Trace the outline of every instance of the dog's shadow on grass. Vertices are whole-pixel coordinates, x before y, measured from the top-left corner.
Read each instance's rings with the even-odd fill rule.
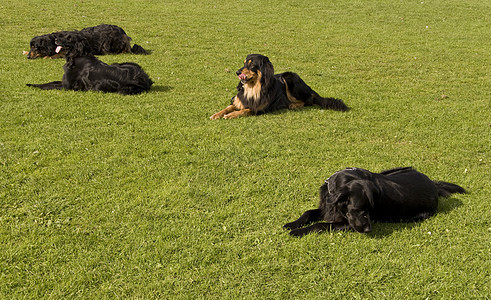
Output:
[[[313,106],[305,106],[301,108],[294,109],[290,109],[284,108],[286,109],[281,109],[267,113],[270,115],[282,115],[288,113],[294,112],[297,113],[301,112],[302,113],[306,113],[310,111],[322,110],[323,111],[335,111],[331,109],[324,109],[316,105],[311,105]],[[347,112],[351,110],[351,108],[348,108]]]
[[[373,231],[367,235],[373,238],[380,239],[388,236],[399,230],[410,229],[414,227],[419,226],[427,220],[421,220],[423,221],[413,222],[391,223],[386,223],[380,222],[373,224]],[[462,205],[462,201],[456,198],[443,198],[445,199],[440,199],[437,211],[434,217],[440,214],[445,214],[449,213]]]
[[[174,89],[174,87],[173,86],[159,85],[153,85],[151,89],[152,92],[168,92]]]

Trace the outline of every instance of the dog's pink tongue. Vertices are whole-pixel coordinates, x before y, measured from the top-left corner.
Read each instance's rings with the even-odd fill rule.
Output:
[[[61,46],[57,46],[55,50],[56,53],[59,53],[61,51],[62,47]]]
[[[245,80],[246,79],[246,75],[241,73],[242,74],[238,75],[239,79],[241,80]]]

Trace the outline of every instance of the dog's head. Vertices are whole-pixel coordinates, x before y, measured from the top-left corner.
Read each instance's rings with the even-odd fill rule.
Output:
[[[51,56],[55,54],[55,37],[52,35],[43,35],[41,36],[37,36],[31,39],[30,44],[30,49],[27,55],[27,59],[35,59],[41,57]]]
[[[358,232],[363,233],[368,233],[372,231],[372,223],[369,212],[370,206],[363,203],[364,205],[356,206],[361,203],[355,203],[353,206],[350,202],[347,207],[347,211],[346,216],[349,224],[352,228]]]
[[[273,66],[268,57],[258,54],[249,54],[246,58],[244,62],[244,66],[238,70],[236,73],[240,80],[242,84],[254,85],[258,82],[264,84],[268,84],[274,77],[274,70]]]
[[[81,33],[77,32],[66,32],[56,37],[55,42],[56,47],[55,52],[58,53],[62,51],[66,51],[66,58],[88,55],[92,53],[91,47],[86,38]]]
[[[320,190],[320,207],[324,213],[324,220],[333,223],[339,223],[346,222],[356,231],[362,233],[369,233],[372,229],[372,222],[370,216],[370,212],[374,205],[374,197],[380,193],[376,185],[370,180],[370,172],[362,169],[348,169],[337,172],[325,181]]]

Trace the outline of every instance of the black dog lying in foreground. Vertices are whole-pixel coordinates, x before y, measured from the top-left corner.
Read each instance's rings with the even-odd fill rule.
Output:
[[[231,104],[224,109],[216,113],[209,118],[213,120],[222,118],[228,119],[265,113],[287,108],[291,109],[295,109],[316,104],[323,108],[344,111],[349,110],[342,100],[334,98],[326,98],[322,97],[313,90],[302,80],[298,74],[291,72],[280,73],[275,75],[273,66],[268,57],[258,54],[249,54],[244,62],[244,66],[235,72],[240,80],[237,87],[237,95],[231,99]]]
[[[85,36],[78,32],[67,32],[56,39],[57,51],[66,50],[66,63],[63,67],[64,73],[62,80],[43,84],[26,84],[29,86],[37,87],[45,90],[56,89],[63,89],[85,91],[91,90],[94,91],[111,92],[123,94],[138,94],[149,90],[153,82],[140,66],[134,63],[125,63],[108,65],[96,58],[93,54],[90,46]]]
[[[391,222],[411,222],[425,219],[435,214],[437,208],[439,196],[447,197],[454,193],[466,193],[462,187],[448,182],[433,181],[423,174],[409,167],[386,170],[380,173],[374,173],[360,168],[350,168],[336,172],[326,180],[320,189],[320,200],[318,209],[306,211],[298,220],[284,225],[284,229],[291,229],[290,234],[294,236],[302,236],[312,232],[320,232],[326,230],[352,230],[363,233],[372,232],[372,221]],[[302,226],[319,221],[325,221],[303,228]]]
[[[65,53],[64,51],[56,52],[57,46],[55,42],[56,39],[69,33],[80,33],[86,38],[91,48],[91,54],[96,55],[117,54],[122,53],[145,54],[150,54],[143,48],[135,43],[131,48],[130,43],[131,39],[124,31],[121,27],[114,25],[102,24],[97,26],[85,28],[80,31],[63,31],[37,36],[31,39],[29,52],[25,52],[28,59],[34,59],[39,57],[50,58],[57,58],[64,57]]]

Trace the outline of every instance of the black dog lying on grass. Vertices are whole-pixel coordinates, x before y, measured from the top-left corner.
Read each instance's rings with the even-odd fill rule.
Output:
[[[425,219],[435,214],[438,204],[438,196],[447,197],[454,193],[463,193],[467,192],[461,187],[451,183],[439,181],[433,181],[423,174],[409,167],[386,170],[380,173],[375,173],[359,168],[350,168],[336,172],[326,180],[320,189],[320,200],[318,209],[308,210],[296,221],[284,225],[284,229],[290,229],[291,236],[302,236],[312,232],[319,232],[327,230],[352,230],[362,233],[372,232],[372,221],[391,222],[411,222]],[[305,225],[321,221],[325,221],[307,227],[301,228]]]
[[[122,53],[145,54],[150,54],[143,48],[135,43],[131,48],[130,43],[131,39],[121,27],[114,25],[102,24],[97,26],[85,28],[79,31],[63,31],[37,36],[31,39],[29,52],[25,52],[28,59],[33,59],[41,57],[46,58],[57,58],[64,57],[65,53],[64,51],[56,52],[57,46],[55,42],[56,39],[71,32],[80,33],[86,38],[89,43],[93,55],[117,54]]]
[[[56,89],[62,89],[84,91],[94,91],[111,92],[123,94],[138,94],[149,90],[153,82],[140,66],[135,63],[125,63],[108,65],[96,58],[93,54],[90,46],[86,38],[80,32],[67,32],[56,39],[57,51],[66,50],[66,63],[63,68],[64,72],[62,80],[43,84],[26,84],[29,86],[37,87],[45,90]]]

